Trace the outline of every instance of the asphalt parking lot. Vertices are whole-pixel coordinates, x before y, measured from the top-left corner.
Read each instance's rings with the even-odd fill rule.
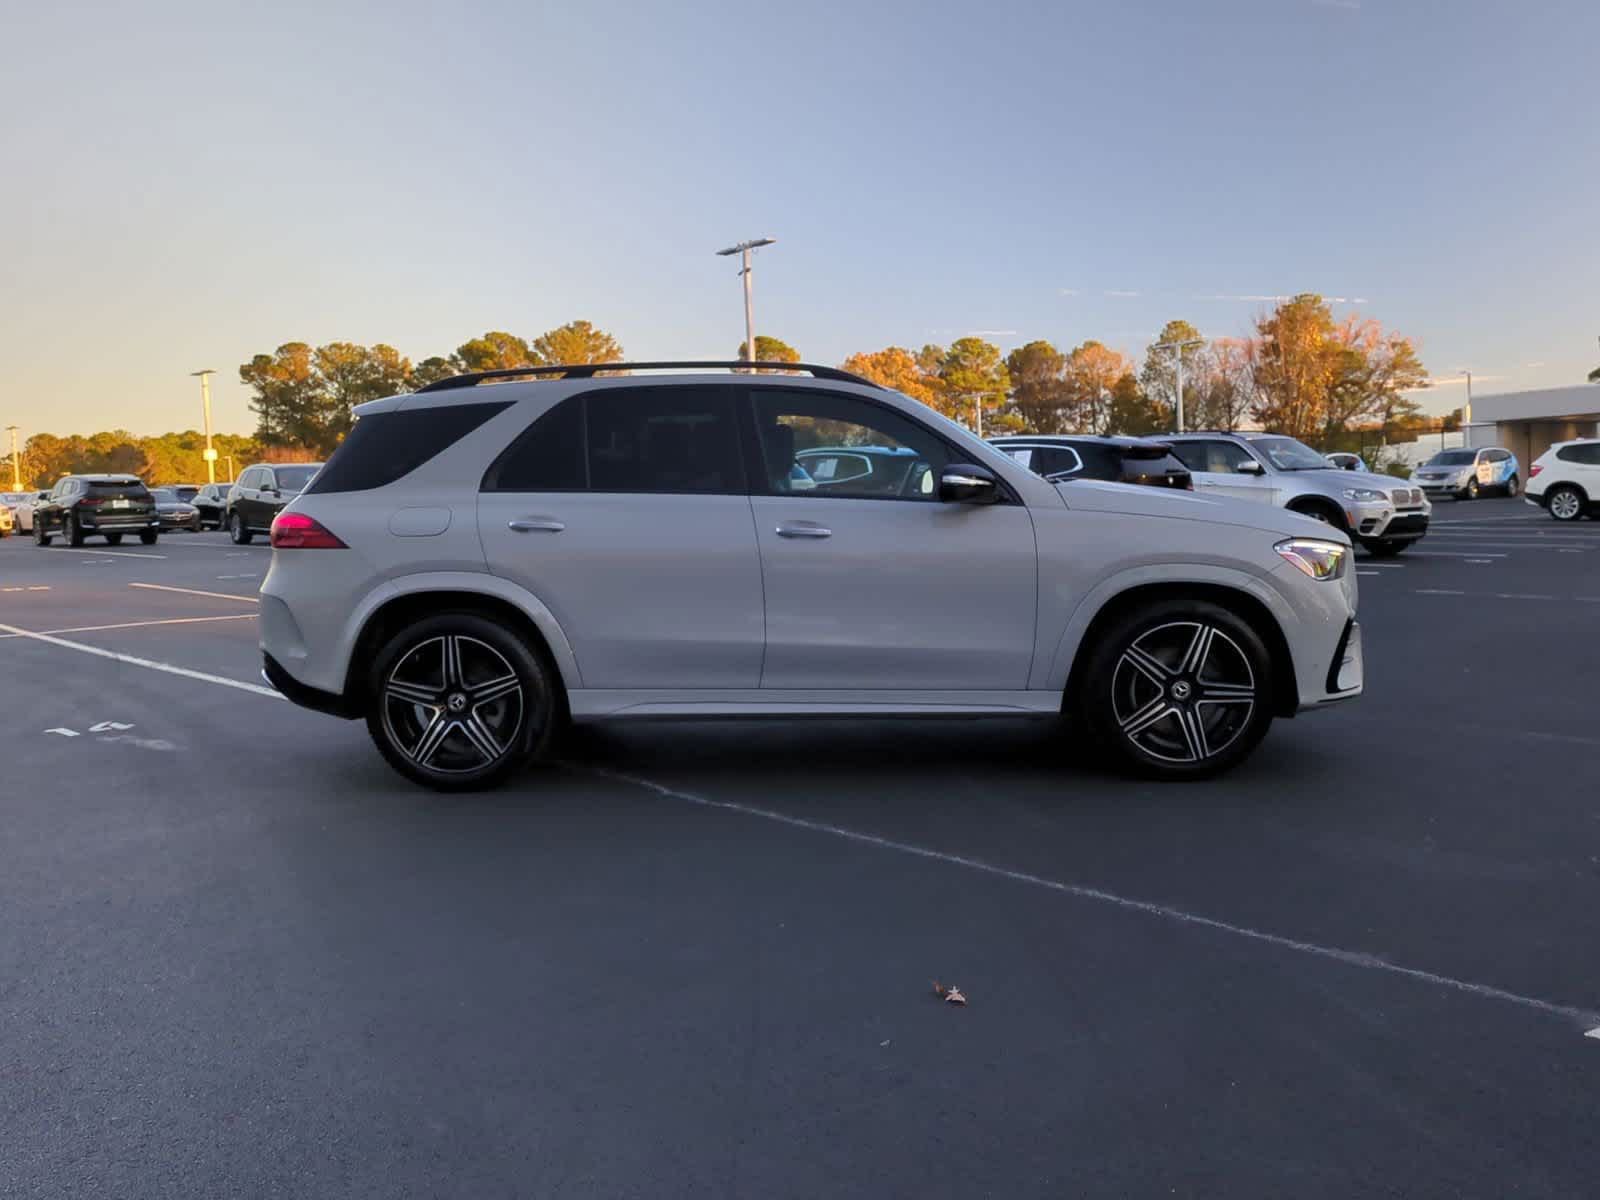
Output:
[[[1438,505],[1430,537],[1400,560],[1358,559],[1369,690],[1361,703],[1280,724],[1242,770],[1206,785],[1142,785],[1091,769],[1059,728],[1008,722],[693,723],[579,731],[555,766],[492,794],[447,799],[414,789],[385,768],[361,726],[299,711],[259,686],[253,599],[271,552],[209,534],[164,536],[156,547],[37,548],[22,537],[0,542],[5,837],[0,838],[0,1195],[91,1196],[1594,1196],[1600,1166],[1600,931],[1600,521],[1563,527],[1517,500]],[[961,987],[965,1009],[937,1000],[933,979]]]

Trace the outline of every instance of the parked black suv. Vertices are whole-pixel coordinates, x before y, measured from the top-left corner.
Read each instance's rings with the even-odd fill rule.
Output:
[[[991,438],[991,443],[1036,473],[1053,481],[1084,478],[1193,490],[1191,471],[1175,455],[1171,445],[1159,440],[1131,437],[1076,435],[1016,435]]]
[[[227,500],[232,484],[224,482],[202,485],[189,502],[199,512],[200,528],[214,528],[220,530],[226,528],[226,508]]]
[[[123,475],[73,475],[61,478],[34,509],[32,521],[35,544],[47,547],[59,532],[72,547],[81,546],[87,536],[103,536],[110,545],[120,544],[125,533],[137,533],[142,543],[150,545],[157,543],[160,528],[155,499],[138,477]]]
[[[275,516],[309,484],[324,464],[318,463],[296,463],[292,464],[260,464],[249,467],[240,476],[228,494],[226,524],[232,541],[236,544],[249,544],[256,532],[268,533]]]

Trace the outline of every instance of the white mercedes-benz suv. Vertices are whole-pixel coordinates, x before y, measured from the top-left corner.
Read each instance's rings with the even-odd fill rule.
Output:
[[[266,680],[297,704],[365,722],[383,757],[408,778],[445,791],[488,786],[547,750],[563,722],[639,717],[846,715],[1067,716],[1132,769],[1167,779],[1207,776],[1241,761],[1275,718],[1358,696],[1364,679],[1350,541],[1340,529],[1267,505],[1091,480],[1051,483],[918,402],[837,369],[793,364],[661,364],[657,362],[472,373],[361,406],[351,435],[272,525],[272,565],[262,587],[261,638]],[[803,465],[833,460],[807,451],[870,447],[900,452],[907,471],[808,473]]]

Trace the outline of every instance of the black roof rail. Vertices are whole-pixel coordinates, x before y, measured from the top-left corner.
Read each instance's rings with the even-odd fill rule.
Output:
[[[679,369],[720,369],[750,371],[754,370],[808,374],[817,379],[858,384],[878,388],[879,384],[862,376],[839,368],[795,362],[728,360],[690,360],[678,361],[623,362],[533,366],[470,372],[441,379],[418,389],[418,394],[472,387],[489,380],[547,376],[562,378],[591,378],[600,372],[624,372]]]

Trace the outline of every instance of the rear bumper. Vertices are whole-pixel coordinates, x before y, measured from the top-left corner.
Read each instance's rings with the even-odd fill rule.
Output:
[[[300,682],[287,672],[270,654],[263,652],[262,678],[269,685],[293,703],[314,711],[347,719],[353,719],[361,715],[342,695],[314,688]]]

